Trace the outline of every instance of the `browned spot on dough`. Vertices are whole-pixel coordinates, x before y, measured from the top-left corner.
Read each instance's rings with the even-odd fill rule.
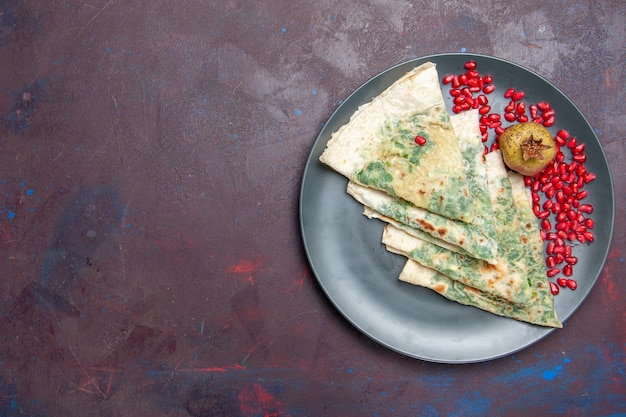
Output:
[[[460,239],[459,242],[459,244],[460,246],[464,245],[464,241],[465,243],[464,239]]]
[[[417,219],[418,223],[425,229],[423,230],[429,231],[431,232],[435,230],[435,229],[432,224],[425,221],[421,219]]]
[[[443,228],[441,228],[437,230],[437,233],[441,236],[443,237],[444,236],[447,234],[447,229]]]
[[[529,241],[528,237],[525,235],[521,235],[521,237],[522,243],[527,244]]]
[[[446,285],[442,283],[439,283],[433,286],[433,290],[441,294],[445,293],[446,289]]]

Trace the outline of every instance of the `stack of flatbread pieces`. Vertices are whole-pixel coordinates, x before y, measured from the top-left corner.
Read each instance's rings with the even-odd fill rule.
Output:
[[[549,327],[563,327],[556,316],[543,261],[543,245],[522,176],[506,171],[499,151],[484,156],[477,111],[468,111],[451,117],[446,110],[435,65],[428,62],[407,73],[378,96],[358,109],[348,122],[332,135],[320,160],[349,179],[347,192],[364,206],[364,215],[387,222],[381,241],[389,251],[405,256],[407,261],[399,277],[401,281],[429,288],[454,301],[479,308],[495,314]],[[422,146],[415,143],[416,135],[427,140]]]

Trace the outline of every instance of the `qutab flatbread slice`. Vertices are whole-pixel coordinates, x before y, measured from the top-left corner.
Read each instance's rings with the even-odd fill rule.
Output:
[[[378,214],[368,212],[368,217],[375,217],[385,221],[393,220],[415,230],[412,234],[426,233],[433,238],[449,244],[457,246],[473,257],[495,264],[497,255],[497,240],[486,237],[478,226],[447,218],[418,207],[380,191],[351,182],[348,182],[347,193],[359,202]]]
[[[497,244],[492,204],[487,187],[487,169],[478,122],[479,113],[475,110],[450,117],[469,175],[473,180],[467,182],[477,198],[476,202],[477,213],[471,223],[453,219],[431,212],[384,192],[360,185],[350,181],[347,188],[347,192],[366,207],[364,214],[371,218],[378,218],[384,221],[391,222],[397,227],[440,246],[480,259],[492,264],[496,264]]]
[[[430,234],[416,228],[408,226],[392,218],[385,216],[369,207],[364,206],[363,214],[370,219],[378,219],[390,224],[408,234],[446,249],[463,255],[472,256],[468,252],[458,245],[452,244],[439,238],[434,237]]]
[[[458,282],[445,275],[409,259],[400,274],[399,279],[410,284],[417,285],[431,289],[451,300],[466,305],[473,306],[494,314],[534,324],[548,327],[561,328],[562,324],[558,318],[555,310],[554,299],[550,291],[545,269],[542,258],[543,247],[536,221],[530,205],[530,197],[523,183],[523,179],[519,174],[509,173],[510,180],[516,205],[516,209],[522,226],[521,238],[529,265],[528,278],[533,289],[531,302],[523,306],[503,300],[499,298]]]
[[[488,187],[494,209],[498,242],[497,262],[494,266],[481,260],[459,254],[417,238],[391,226],[387,226],[383,234],[383,242],[390,251],[401,254],[464,284],[513,303],[523,305],[531,302],[533,291],[527,278],[528,272],[531,267],[525,254],[521,233],[522,228],[516,210],[511,185],[500,154],[496,151],[487,155],[488,177]]]
[[[401,198],[417,206],[453,219],[471,222],[478,213],[477,200],[470,184],[473,178],[464,159],[446,109],[435,64],[428,62],[407,73],[370,102],[361,106],[346,124],[333,134],[320,158],[322,162],[356,183],[383,191],[393,196]],[[414,138],[419,135],[427,139],[426,144],[422,146],[416,145]]]

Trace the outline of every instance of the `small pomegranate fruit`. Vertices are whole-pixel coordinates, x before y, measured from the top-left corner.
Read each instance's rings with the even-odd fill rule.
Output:
[[[506,128],[499,138],[499,145],[505,164],[511,169],[518,172],[523,175],[533,176],[541,171],[555,158],[557,151],[555,142],[551,134],[545,127],[538,123],[532,122],[514,124]]]

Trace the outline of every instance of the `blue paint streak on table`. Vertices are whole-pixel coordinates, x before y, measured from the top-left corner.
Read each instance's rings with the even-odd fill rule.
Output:
[[[451,416],[516,415],[618,416],[626,411],[624,278],[625,191],[624,36],[626,6],[620,1],[554,3],[529,0],[470,5],[466,2],[289,2],[122,1],[62,2],[0,0],[0,268],[2,275],[0,290],[0,414],[6,416],[104,415],[163,416]],[[589,118],[607,154],[615,184],[617,216],[613,244],[599,281],[582,307],[558,331],[521,352],[488,362],[464,365],[435,364],[408,358],[383,348],[354,329],[328,301],[314,279],[301,244],[298,221],[299,186],[306,158],[319,130],[341,101],[370,77],[404,60],[433,53],[463,51],[489,54],[512,60],[541,74],[565,92]]]

